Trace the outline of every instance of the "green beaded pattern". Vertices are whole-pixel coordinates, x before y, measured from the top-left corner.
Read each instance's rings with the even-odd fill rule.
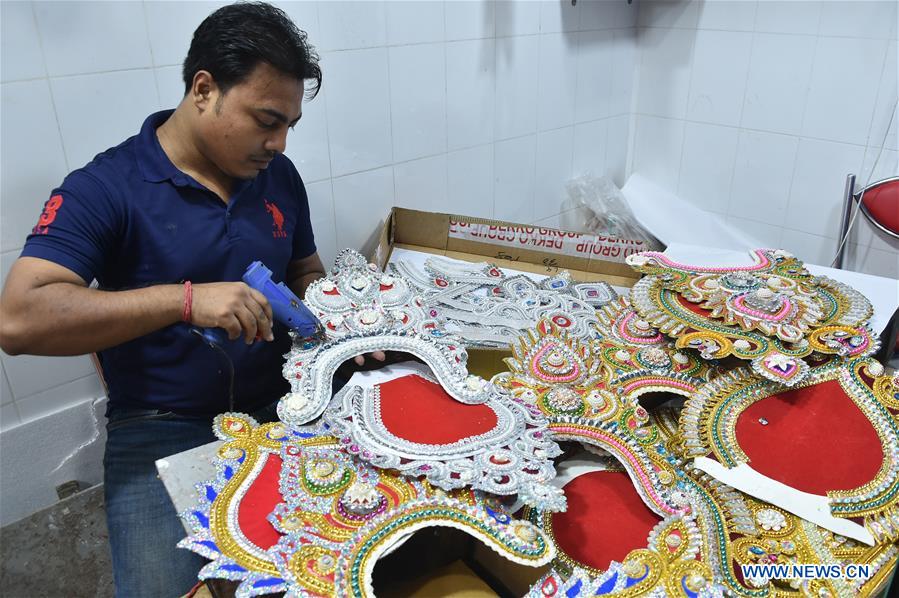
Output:
[[[770,343],[773,343],[777,351],[792,357],[803,357],[811,352],[810,347],[793,349],[788,348],[777,338],[769,338],[755,332],[743,331],[736,327],[729,327],[721,325],[702,319],[683,308],[679,304],[673,305],[669,297],[677,297],[677,293],[664,288],[659,296],[661,302],[670,315],[680,320],[687,322],[690,326],[699,331],[708,330],[727,336],[748,339],[755,342],[759,347],[755,350],[733,350],[734,354],[742,358],[751,359],[765,355],[769,351]]]
[[[863,360],[857,360],[847,365],[853,384],[863,392],[861,399],[866,408],[877,412],[887,423],[894,437],[899,437],[899,429],[893,416],[876,398],[858,373]],[[831,503],[831,511],[835,514],[851,514],[872,509],[882,508],[887,502],[893,501],[899,492],[899,477],[894,477],[888,490],[874,500],[862,501],[849,503],[840,501],[836,504]]]
[[[761,380],[744,387],[737,392],[731,394],[715,409],[712,430],[712,437],[717,449],[716,454],[719,454],[724,460],[727,467],[732,468],[737,466],[739,462],[729,443],[726,442],[724,436],[725,429],[722,425],[721,419],[723,415],[730,412],[731,404],[735,402],[739,405],[745,397],[750,398],[754,390],[762,388],[766,386],[770,383],[765,380]]]
[[[658,428],[654,425],[648,423],[641,425],[638,424],[635,428],[630,428],[627,423],[633,416],[636,421],[635,412],[636,408],[629,408],[621,414],[617,423],[620,428],[625,431],[635,440],[640,444],[647,445],[655,444],[658,440],[659,434]],[[635,434],[637,429],[647,429],[652,432],[645,437],[641,438]]]
[[[540,397],[539,402],[542,412],[554,415],[571,416],[578,417],[583,416],[585,409],[585,405],[582,400],[579,405],[570,410],[563,410],[552,406],[548,400],[548,391]]]
[[[709,512],[714,519],[715,531],[720,562],[722,563],[721,572],[731,590],[738,594],[755,598],[762,598],[769,594],[768,589],[753,590],[745,587],[737,581],[729,565],[731,561],[728,553],[729,537],[723,519],[716,503],[707,490],[690,478],[685,476],[680,479],[700,495],[702,500],[706,503]]]
[[[423,520],[436,519],[433,525],[439,525],[448,521],[452,521],[474,529],[478,532],[486,535],[509,551],[529,560],[537,560],[548,551],[543,535],[537,534],[535,538],[536,547],[531,549],[516,545],[503,537],[498,530],[487,525],[482,521],[466,512],[450,508],[433,507],[421,509],[394,519],[371,535],[354,554],[354,558],[349,568],[349,583],[353,596],[359,597],[364,596],[362,572],[363,564],[370,553],[384,538],[389,536],[399,529]]]
[[[303,465],[302,478],[304,487],[309,493],[315,496],[329,495],[337,493],[345,487],[349,485],[353,477],[353,473],[351,469],[345,468],[341,477],[338,481],[328,484],[317,484],[309,479],[306,475],[306,464],[305,461]]]

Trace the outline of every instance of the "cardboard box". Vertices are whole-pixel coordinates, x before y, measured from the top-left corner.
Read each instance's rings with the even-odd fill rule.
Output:
[[[575,280],[586,282],[605,281],[618,286],[631,287],[641,276],[623,262],[626,256],[646,250],[642,243],[588,234],[563,231],[557,229],[463,216],[419,211],[394,206],[385,221],[375,247],[368,257],[383,269],[394,246],[473,262],[488,261],[520,270],[551,276],[561,270],[568,270]]]
[[[470,262],[491,262],[503,267],[549,276],[568,269],[573,280],[584,282],[603,281],[616,286],[630,288],[642,276],[623,262],[626,256],[648,249],[642,243],[582,233],[569,232],[550,228],[456,215],[429,212],[393,207],[386,219],[374,247],[368,254],[369,259],[384,270],[395,247],[449,257]],[[510,351],[499,349],[469,348],[469,372],[488,378],[505,369],[502,359],[510,355]]]

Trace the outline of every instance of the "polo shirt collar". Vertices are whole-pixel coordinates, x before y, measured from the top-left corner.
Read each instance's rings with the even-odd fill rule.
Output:
[[[173,114],[174,110],[165,110],[150,115],[144,122],[136,140],[137,160],[138,165],[145,179],[150,182],[159,182],[167,180],[171,180],[177,184],[185,182],[185,175],[172,162],[163,150],[156,134],[156,130]]]
[[[137,163],[145,180],[149,182],[159,182],[170,180],[177,186],[201,186],[174,165],[161,146],[156,133],[157,129],[173,114],[175,110],[164,110],[150,115],[144,122],[136,140]],[[237,196],[255,182],[257,177],[251,180],[237,180],[233,191],[233,196]]]

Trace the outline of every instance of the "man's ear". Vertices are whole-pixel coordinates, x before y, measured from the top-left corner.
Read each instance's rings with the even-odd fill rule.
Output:
[[[201,112],[212,108],[220,91],[211,73],[204,70],[199,70],[194,76],[190,94],[193,103]]]

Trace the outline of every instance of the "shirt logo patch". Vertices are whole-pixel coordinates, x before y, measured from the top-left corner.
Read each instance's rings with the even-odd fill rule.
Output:
[[[46,202],[37,224],[32,230],[32,234],[47,234],[50,226],[54,221],[57,215],[57,212],[63,203],[63,197],[60,193],[53,196]]]
[[[272,234],[273,238],[286,238],[287,234],[284,230],[284,218],[283,214],[274,202],[270,202],[264,199],[265,209],[271,214],[273,222],[273,230]]]

